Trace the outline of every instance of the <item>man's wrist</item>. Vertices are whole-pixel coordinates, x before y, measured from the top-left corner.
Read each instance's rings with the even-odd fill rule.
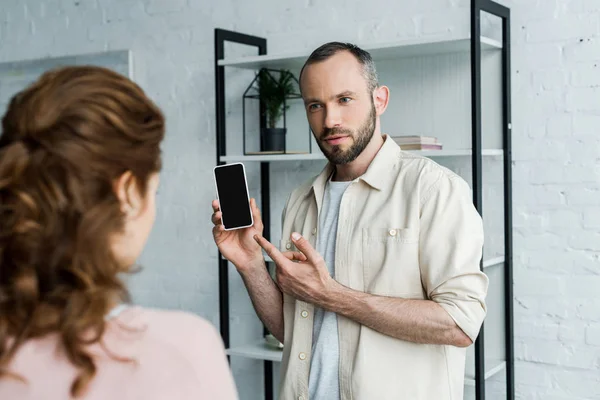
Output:
[[[320,302],[319,306],[329,311],[339,313],[343,306],[346,301],[348,301],[350,289],[344,286],[332,278],[328,284],[323,296]]]
[[[254,274],[258,271],[266,270],[266,264],[264,259],[261,254],[260,258],[257,257],[256,259],[247,262],[243,264],[236,265],[236,268],[240,274],[244,277],[249,274]]]

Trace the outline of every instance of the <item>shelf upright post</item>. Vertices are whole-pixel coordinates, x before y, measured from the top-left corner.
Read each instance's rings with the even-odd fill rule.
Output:
[[[472,158],[474,203],[478,211],[482,214],[481,132],[481,30],[480,19],[482,10],[502,19],[502,124],[504,195],[504,230],[505,258],[504,281],[505,319],[506,391],[508,400],[514,400],[515,393],[514,386],[514,340],[513,317],[513,273],[512,212],[512,170],[511,133],[512,129],[511,114],[510,19],[510,9],[491,0],[471,0],[471,40],[472,140],[473,154]],[[482,325],[481,331],[475,345],[476,361],[475,373],[476,385],[476,400],[485,400],[485,357]]]
[[[226,119],[225,78],[225,67],[218,64],[219,60],[225,59],[225,42],[229,42],[257,47],[259,55],[267,54],[267,39],[222,29],[216,27],[214,36],[215,56],[215,88],[216,110],[216,144],[217,152],[216,157],[217,165],[226,164],[221,159],[226,153]],[[219,264],[219,298],[220,320],[220,331],[226,348],[230,347],[229,305],[228,262],[219,252],[218,256]],[[270,201],[269,178],[269,162],[261,162],[261,214],[265,226],[263,236],[270,241]],[[273,387],[273,370],[272,361],[264,360],[264,369],[265,400],[272,400],[274,392]],[[261,116],[260,120],[261,128],[266,126],[266,119],[261,104]],[[262,327],[265,333],[266,328]]]

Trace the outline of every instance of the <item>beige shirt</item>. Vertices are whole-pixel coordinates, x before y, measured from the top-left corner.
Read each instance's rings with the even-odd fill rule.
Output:
[[[439,303],[474,342],[486,314],[485,298],[489,279],[479,269],[483,244],[483,230],[481,217],[473,206],[471,190],[460,176],[428,159],[402,151],[395,142],[384,135],[385,142],[364,175],[354,181],[345,192],[340,208],[335,259],[336,280],[347,287],[376,295],[415,299],[427,299]],[[338,314],[340,356],[339,367],[340,395],[342,400],[402,399],[413,400],[458,400],[463,398],[466,349],[446,345],[418,344],[389,337]],[[280,400],[308,400],[308,387],[314,306],[284,294],[285,345],[281,373]],[[293,231],[301,232],[315,247],[318,221],[325,185],[334,167],[329,163],[321,174],[293,191],[283,212],[281,250],[296,250],[289,238]]]

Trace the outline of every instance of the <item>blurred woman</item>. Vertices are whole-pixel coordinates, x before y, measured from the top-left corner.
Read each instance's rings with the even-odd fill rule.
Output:
[[[3,119],[0,140],[0,400],[57,399],[236,399],[237,395],[219,334],[208,322],[192,314],[154,310],[130,305],[127,290],[119,276],[130,271],[145,245],[155,219],[155,198],[161,166],[160,145],[164,137],[165,123],[162,113],[137,85],[125,77],[104,68],[89,67],[65,67],[47,72],[29,87],[13,97]]]

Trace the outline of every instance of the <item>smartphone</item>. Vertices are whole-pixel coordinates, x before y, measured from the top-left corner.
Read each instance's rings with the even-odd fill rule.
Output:
[[[225,230],[232,230],[250,227],[254,223],[251,210],[249,193],[244,165],[241,163],[233,163],[214,167],[214,177],[219,205],[222,216],[221,221]]]

